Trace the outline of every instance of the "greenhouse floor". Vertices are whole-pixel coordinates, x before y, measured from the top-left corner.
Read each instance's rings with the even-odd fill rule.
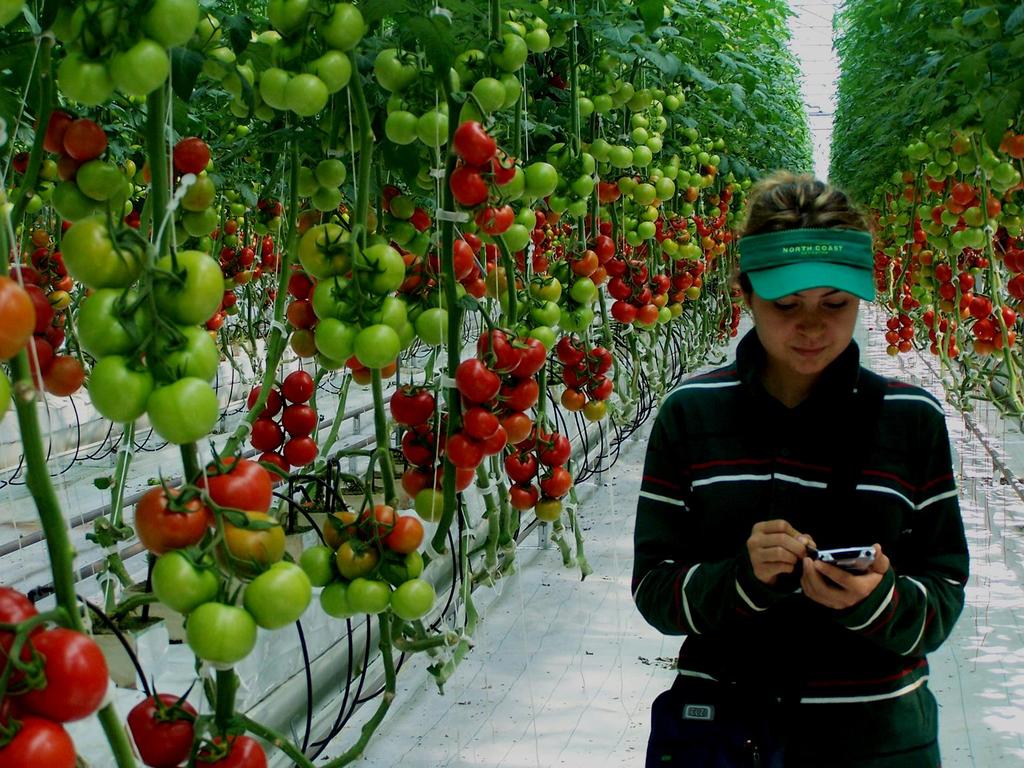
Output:
[[[647,429],[624,446],[618,462],[580,511],[587,554],[594,573],[581,583],[577,567],[563,567],[556,547],[542,548],[539,535],[520,554],[523,567],[496,592],[485,590],[477,596],[484,618],[476,633],[477,650],[469,654],[440,696],[422,658],[412,658],[399,676],[397,698],[359,765],[413,768],[525,768],[559,766],[642,766],[651,700],[671,683],[678,638],[665,638],[644,623],[630,598],[631,536]],[[1019,617],[1024,579],[1024,506],[1020,479],[1024,448],[1020,435],[983,405],[966,418],[945,405],[961,487],[961,503],[971,551],[971,573],[965,609],[949,641],[931,657],[931,686],[939,701],[944,768],[1024,764],[1024,629]],[[858,336],[864,358],[874,370],[925,386],[942,398],[933,361],[914,355],[891,358],[885,354],[879,318],[868,315]],[[356,739],[359,727],[376,706],[366,706],[322,757],[338,755]]]

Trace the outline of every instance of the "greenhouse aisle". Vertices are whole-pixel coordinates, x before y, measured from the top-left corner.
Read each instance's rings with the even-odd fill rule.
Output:
[[[595,573],[580,583],[578,568],[563,568],[556,548],[524,548],[522,570],[501,586],[500,594],[486,593],[478,597],[485,617],[477,632],[478,652],[470,653],[440,696],[422,657],[413,659],[399,677],[397,699],[360,765],[412,768],[525,768],[553,766],[640,766],[643,762],[651,700],[671,683],[678,638],[664,638],[645,624],[633,606],[629,593],[632,525],[648,425],[624,447],[614,470],[581,510],[587,555]],[[1024,443],[981,405],[968,421],[945,405],[962,490],[961,500],[972,556],[966,607],[949,641],[931,657],[931,684],[941,706],[941,738],[945,768],[987,767],[1024,759],[1024,721],[1018,704],[1024,689],[1024,633],[1016,612],[1022,604],[1024,507],[1019,484],[1001,482],[987,445],[995,449],[997,464],[1021,471]],[[867,363],[877,371],[923,385],[942,398],[931,361],[915,355],[888,358],[875,316],[868,316],[858,336]],[[344,751],[374,707],[362,709],[324,757]]]

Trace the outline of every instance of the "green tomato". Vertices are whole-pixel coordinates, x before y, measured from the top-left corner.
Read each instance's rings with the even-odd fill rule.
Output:
[[[586,305],[591,303],[597,298],[598,290],[592,279],[588,277],[579,277],[572,285],[569,292],[572,299],[578,303]]]
[[[562,294],[562,286],[559,280],[553,277],[544,278],[543,276],[537,276],[530,285],[529,289],[531,296],[546,302],[557,302]]]
[[[151,331],[152,319],[147,301],[140,303],[129,316],[123,313],[138,300],[136,292],[119,289],[98,289],[85,298],[79,306],[76,322],[79,342],[84,350],[97,359],[110,355],[128,355],[138,347]]]
[[[522,168],[517,166],[511,179],[503,185],[499,185],[501,195],[507,200],[518,200],[525,194],[526,186],[526,177]]]
[[[286,108],[302,117],[310,117],[322,111],[326,105],[329,97],[329,92],[325,82],[314,74],[302,73],[291,78],[285,88],[284,95]]]
[[[83,164],[77,171],[75,177],[75,182],[83,194],[95,201],[105,201],[116,193],[124,182],[124,176],[114,163],[98,159],[94,159]]]
[[[343,51],[352,50],[358,43],[366,32],[366,27],[362,14],[353,4],[343,2],[334,4],[331,15],[319,25],[320,34],[330,47]]]
[[[350,607],[358,614],[368,614],[375,615],[381,613],[387,609],[390,603],[391,593],[391,588],[386,582],[362,577],[357,577],[349,583],[347,593],[347,597]]]
[[[357,611],[353,609],[348,598],[348,583],[341,581],[336,581],[326,585],[320,595],[320,604],[325,613],[335,618],[346,619],[356,615]]]
[[[520,35],[505,32],[502,36],[502,48],[492,53],[491,59],[503,72],[512,73],[521,68],[526,61],[529,51],[527,44]]]
[[[176,279],[158,275],[154,291],[156,306],[162,317],[183,325],[195,325],[206,322],[220,306],[224,291],[224,282],[219,263],[203,252],[190,250],[178,252],[176,256],[177,268]],[[174,264],[170,253],[156,261],[157,269],[170,273],[174,271]]]
[[[170,551],[160,556],[152,568],[152,589],[157,598],[163,603],[179,613],[188,614],[203,604],[214,600],[218,591],[218,579],[215,571],[209,568],[196,567],[186,555],[179,551]]]
[[[594,312],[589,306],[583,306],[573,310],[562,310],[558,325],[568,332],[582,333],[592,324],[594,317]]]
[[[257,576],[246,586],[243,601],[244,607],[254,618],[258,626],[270,630],[277,629],[297,621],[305,611],[312,599],[312,587],[309,577],[300,566],[290,562],[280,561],[275,563],[266,571]]]
[[[267,6],[267,17],[272,26],[283,35],[288,35],[298,30],[305,25],[310,10],[309,5],[309,0],[270,0]]]
[[[610,148],[609,157],[609,161],[612,166],[618,168],[626,168],[633,165],[633,158],[634,152],[628,147],[624,145],[614,145]]]
[[[299,565],[305,573],[313,587],[325,587],[333,581],[337,576],[334,551],[329,547],[321,545],[304,549],[299,558]]]
[[[311,65],[313,73],[318,76],[327,88],[328,93],[336,93],[348,85],[352,74],[352,66],[349,57],[345,54],[335,50],[330,50],[317,59],[313,61]]]
[[[141,22],[143,32],[149,37],[168,49],[186,44],[192,36],[199,21],[200,12],[197,0],[154,0],[148,11],[143,16]]]
[[[547,51],[551,46],[551,39],[547,30],[540,28],[535,28],[526,34],[524,39],[528,49],[532,53],[542,53]]]
[[[525,191],[528,196],[535,198],[543,198],[554,192],[557,187],[559,178],[557,170],[551,164],[544,162],[535,162],[525,168]]]
[[[416,128],[417,136],[428,147],[437,148],[444,145],[448,138],[448,116],[436,109],[430,109],[423,113],[418,119]]]
[[[115,53],[111,58],[109,64],[109,71],[115,86],[123,93],[130,96],[144,96],[155,90],[165,82],[170,72],[170,59],[166,50],[161,44],[153,40],[143,38],[126,50]]]
[[[340,160],[331,158],[323,160],[318,163],[314,172],[316,180],[322,187],[339,187],[345,182],[347,175],[347,169],[344,163]]]
[[[385,133],[389,140],[398,145],[406,145],[414,142],[417,138],[418,117],[413,113],[403,110],[397,110],[388,114],[385,123]]]
[[[277,110],[287,110],[287,103],[284,92],[291,77],[287,71],[272,66],[262,72],[259,83],[259,95],[266,104]]]
[[[398,333],[392,327],[382,324],[374,324],[363,329],[358,333],[354,342],[354,353],[361,364],[368,368],[375,369],[384,368],[396,359],[401,349],[401,339]]]
[[[505,99],[503,107],[508,108],[514,106],[520,98],[522,94],[522,84],[516,75],[509,73],[505,73],[498,77],[505,90]]]
[[[381,87],[388,91],[395,92],[400,92],[410,85],[418,76],[419,70],[410,58],[406,56],[401,56],[395,48],[387,48],[380,51],[374,61],[374,74]]]
[[[401,285],[405,278],[405,263],[400,253],[389,245],[382,243],[378,243],[356,253],[353,265],[361,274],[360,283],[363,288],[378,294],[384,294],[395,290]]]
[[[209,434],[219,418],[219,406],[216,392],[206,381],[193,377],[185,377],[173,383],[154,388],[147,402],[147,411],[152,425],[157,434],[169,442],[180,445],[194,442]]]
[[[186,211],[182,217],[182,225],[189,236],[194,237],[204,237],[209,235],[216,229],[220,222],[220,218],[218,212],[215,208],[211,207],[198,212],[194,211]]]
[[[448,326],[448,311],[442,308],[431,308],[424,311],[415,319],[415,332],[426,345],[437,347],[446,343]]]
[[[353,306],[345,299],[351,282],[346,278],[339,275],[318,281],[314,288],[311,299],[314,311],[319,319],[332,318],[346,320],[352,318]]]
[[[487,113],[491,113],[500,109],[504,106],[506,95],[505,87],[500,80],[492,77],[482,77],[472,86],[472,93],[479,103],[481,108]]]
[[[298,256],[303,268],[310,276],[320,280],[336,275],[343,275],[351,270],[354,245],[350,241],[348,232],[337,224],[322,224],[309,228],[299,242]]]
[[[371,323],[382,323],[389,326],[399,332],[408,322],[408,309],[404,299],[394,296],[386,296],[378,309],[367,314]]]
[[[60,90],[71,100],[85,106],[96,106],[105,102],[113,95],[114,83],[104,62],[90,61],[77,51],[71,51],[57,69],[57,80]]]
[[[92,216],[78,220],[64,235],[61,246],[64,262],[70,275],[92,289],[107,288],[124,288],[131,284],[141,273],[143,264],[141,249],[134,245],[121,246],[116,251],[107,229],[105,217]]]
[[[653,159],[653,154],[650,148],[645,145],[638,145],[632,151],[632,164],[638,167],[645,167],[649,166]]]
[[[229,667],[248,656],[255,646],[257,638],[257,625],[252,616],[242,608],[215,602],[208,602],[199,606],[190,613],[186,625],[186,637],[189,645],[197,657],[214,665]]]
[[[422,556],[417,550],[403,556],[386,552],[381,562],[379,573],[389,584],[396,587],[409,580],[419,577],[425,568]]]
[[[336,187],[319,187],[313,194],[311,198],[312,205],[316,210],[324,212],[331,211],[336,211],[341,203],[343,198],[341,190]]]
[[[561,316],[561,309],[555,301],[545,301],[543,304],[535,306],[530,309],[530,316],[532,321],[538,325],[545,326],[554,326],[558,324]]]
[[[326,317],[320,320],[314,330],[314,338],[317,350],[326,357],[336,360],[347,360],[354,352],[354,343],[359,331],[359,326],[330,317]]]
[[[148,400],[154,386],[153,375],[146,369],[136,370],[131,367],[129,359],[116,355],[110,355],[98,361],[92,368],[87,387],[92,404],[101,415],[117,423],[132,423],[145,412]]]
[[[170,382],[187,377],[200,379],[208,382],[213,380],[217,373],[220,356],[219,348],[209,332],[198,326],[179,326],[173,330],[165,326],[154,339],[151,354],[147,356],[148,364],[159,381]]]
[[[556,341],[556,333],[553,327],[548,325],[538,325],[530,330],[528,334],[529,338],[535,338],[539,340],[549,352],[554,348]]]
[[[205,174],[196,177],[195,181],[187,190],[181,201],[181,206],[184,210],[197,212],[205,210],[213,203],[216,193],[216,187],[211,177]]]
[[[408,621],[422,618],[428,614],[433,607],[436,599],[435,591],[432,585],[424,579],[414,578],[401,584],[393,593],[390,600],[392,610],[398,617]]]
[[[505,233],[500,236],[512,253],[516,253],[526,248],[530,241],[530,232],[523,224],[517,223],[513,223]]]
[[[427,487],[420,490],[416,495],[414,501],[414,507],[418,516],[424,520],[431,522],[436,522],[441,519],[444,508],[444,503],[443,494],[431,487]]]

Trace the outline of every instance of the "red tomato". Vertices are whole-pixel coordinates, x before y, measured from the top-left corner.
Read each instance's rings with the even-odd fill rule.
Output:
[[[191,752],[194,734],[193,722],[198,712],[186,701],[178,702],[178,697],[168,694],[158,694],[159,704],[155,696],[148,697],[134,706],[127,716],[127,723],[143,763],[151,768],[174,768],[187,759]]]
[[[282,399],[280,393],[275,389],[271,389],[266,401],[263,411],[258,415],[262,418],[270,418],[276,415],[280,411],[282,404]],[[247,401],[247,407],[251,410],[255,404],[261,391],[261,387],[254,387],[250,392]]]
[[[272,480],[269,472],[254,461],[243,458],[226,457],[220,461],[227,471],[219,475],[216,465],[207,466],[206,475],[195,481],[198,488],[206,488],[211,500],[220,506],[247,511],[267,512],[272,504]]]
[[[38,614],[34,604],[24,595],[11,587],[0,586],[0,623],[15,624],[26,620]],[[6,659],[9,655],[14,638],[13,632],[0,631],[0,659]],[[32,634],[35,635],[42,631],[42,627],[38,627]]]
[[[555,432],[541,439],[540,449],[538,451],[538,458],[540,462],[548,466],[556,467],[565,464],[571,456],[571,444],[569,440],[565,435]]]
[[[511,206],[507,204],[499,207],[488,206],[482,209],[476,216],[476,224],[489,236],[496,236],[505,233],[514,222],[515,214]]]
[[[279,468],[286,473],[290,470],[290,466],[280,454],[272,451],[265,451],[259,456],[258,463],[264,463],[273,465]],[[279,482],[281,478],[271,473],[271,483]]]
[[[28,293],[33,305],[35,317],[34,333],[39,334],[43,334],[51,324],[54,316],[54,312],[45,292],[38,285],[26,285],[24,290]]]
[[[572,486],[572,477],[568,470],[563,466],[555,466],[540,480],[540,487],[544,496],[554,498],[560,498],[566,494]]]
[[[293,403],[305,403],[311,398],[314,391],[315,385],[314,381],[311,375],[302,370],[294,371],[285,378],[281,386],[281,392],[286,400]]]
[[[371,509],[364,509],[359,517],[359,523],[362,529],[372,538],[385,536],[394,528],[396,515],[395,510],[391,505],[377,504]]]
[[[65,153],[75,160],[83,162],[99,157],[107,148],[107,137],[103,129],[97,124],[91,120],[83,118],[75,120],[68,125],[64,133],[62,142]]]
[[[416,551],[422,542],[424,535],[424,529],[422,524],[416,516],[404,515],[398,517],[391,532],[383,540],[384,545],[393,551],[404,554]]]
[[[598,375],[587,385],[587,391],[591,398],[598,400],[606,400],[611,396],[614,386],[613,380],[603,375]]]
[[[524,411],[536,404],[539,398],[539,385],[534,378],[516,380],[501,387],[500,398],[504,407],[513,411]]]
[[[250,444],[259,451],[274,451],[281,446],[284,441],[284,434],[281,428],[273,419],[260,417],[252,424],[252,432],[250,438]]]
[[[288,322],[294,327],[298,329],[309,329],[314,327],[317,323],[318,319],[309,300],[305,299],[295,299],[288,306],[286,314]]]
[[[85,369],[77,358],[67,355],[57,355],[43,375],[45,389],[50,393],[61,397],[68,396],[78,391],[84,382],[85,376]]]
[[[527,439],[530,435],[533,425],[533,420],[525,413],[518,412],[510,414],[502,419],[502,425],[507,433],[509,445],[518,445]]]
[[[162,487],[154,487],[141,498],[136,506],[134,527],[141,542],[149,551],[159,555],[173,549],[178,549],[198,543],[213,523],[213,519],[209,510],[197,497],[184,504],[184,511],[175,511],[168,508],[167,495]],[[181,493],[179,489],[170,489],[170,497],[175,498]]]
[[[5,275],[0,275],[0,359],[5,360],[9,359],[19,352],[28,342],[36,325],[36,315],[33,300],[25,290]]]
[[[457,280],[464,280],[470,275],[475,264],[474,254],[472,249],[464,239],[459,239],[454,242],[453,257],[454,274]]]
[[[19,719],[21,723],[20,730],[8,744],[0,749],[0,764],[7,768],[74,768],[76,764],[76,757],[74,745],[70,737],[61,725],[44,718],[22,715]]]
[[[390,412],[397,423],[406,426],[416,426],[422,424],[426,424],[435,411],[436,403],[434,397],[428,389],[411,385],[404,385],[393,393],[390,402]]]
[[[540,497],[539,489],[535,486],[514,484],[509,488],[509,500],[510,504],[514,509],[522,511],[534,508]]]
[[[507,374],[515,371],[521,362],[523,354],[520,349],[512,345],[507,334],[498,328],[481,334],[477,343],[477,352],[479,357],[487,363],[489,368],[499,374]]]
[[[304,272],[294,272],[289,277],[287,290],[290,295],[297,299],[308,299],[314,285],[312,281]]]
[[[499,418],[488,409],[480,406],[475,406],[463,412],[463,428],[466,433],[477,440],[484,440],[494,435],[500,426]]]
[[[64,135],[69,125],[73,122],[74,118],[69,114],[60,110],[53,110],[48,121],[43,142],[43,147],[45,151],[55,154],[60,154],[64,151],[63,142]]]
[[[20,705],[26,711],[57,722],[66,722],[82,719],[96,711],[105,697],[109,682],[108,668],[102,652],[97,644],[86,634],[58,627],[43,631],[29,640],[32,648],[44,657],[45,688],[28,691],[20,697]]]
[[[436,446],[434,433],[428,430],[422,433],[410,430],[403,435],[401,443],[403,454],[409,463],[418,466],[432,466],[434,462]]]
[[[267,768],[268,763],[263,749],[255,739],[245,735],[227,736],[226,742],[220,737],[214,738],[214,745],[205,747],[199,751],[197,764],[207,768]]]
[[[433,474],[427,470],[414,466],[406,469],[402,476],[401,482],[403,489],[411,498],[415,498],[416,494],[421,490],[431,485],[433,481]]]
[[[495,156],[498,145],[478,121],[465,121],[455,130],[452,147],[456,154],[471,165],[480,166],[487,164]]]
[[[543,343],[538,339],[530,337],[521,341],[525,346],[522,350],[520,363],[513,373],[516,378],[527,378],[532,376],[542,369],[547,359],[547,350]]]
[[[456,370],[456,385],[461,394],[472,403],[484,403],[493,398],[498,392],[501,387],[501,379],[480,360],[475,358],[471,358],[461,362]]]
[[[283,449],[283,454],[286,461],[293,466],[306,466],[313,463],[317,455],[318,451],[315,441],[311,437],[305,436],[303,437],[293,437],[286,442]]]
[[[482,448],[485,456],[490,456],[495,455],[503,451],[508,442],[508,437],[507,433],[503,427],[499,425],[496,431],[491,435],[480,442]]]
[[[317,411],[305,404],[293,404],[285,408],[282,417],[282,425],[291,437],[305,437],[311,434],[317,426]]]
[[[483,450],[480,443],[462,432],[457,432],[449,437],[446,444],[445,452],[448,459],[456,468],[475,469],[483,459]]]
[[[504,467],[510,479],[514,484],[527,484],[536,476],[538,469],[538,463],[536,458],[532,454],[516,452],[507,456],[504,461]]]
[[[585,353],[579,342],[578,338],[572,335],[566,335],[559,340],[555,348],[557,357],[564,365],[573,367],[577,366],[583,361]]]
[[[469,166],[461,165],[452,172],[449,181],[449,186],[456,201],[461,205],[468,208],[476,207],[488,199],[489,191],[488,186],[476,169]]]
[[[198,174],[207,168],[211,156],[209,148],[204,141],[196,137],[189,137],[179,141],[175,146],[173,152],[173,163],[178,172]]]

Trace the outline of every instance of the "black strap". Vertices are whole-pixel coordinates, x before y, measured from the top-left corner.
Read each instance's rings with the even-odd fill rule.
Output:
[[[856,392],[852,399],[853,405],[847,414],[851,428],[839,433],[845,435],[835,444],[831,479],[828,485],[828,492],[835,509],[845,509],[852,503],[856,486],[876,433],[887,386],[886,378],[862,367],[859,373]]]

